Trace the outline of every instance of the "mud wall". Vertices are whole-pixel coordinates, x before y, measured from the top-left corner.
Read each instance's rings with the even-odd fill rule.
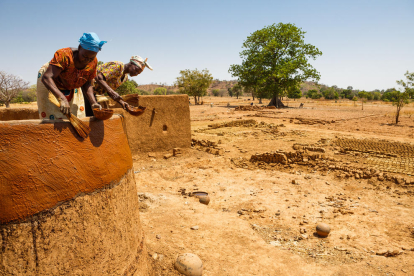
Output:
[[[151,275],[144,243],[144,235],[140,223],[137,192],[133,171],[131,154],[120,115],[106,121],[90,120],[91,134],[87,139],[83,140],[78,137],[69,122],[52,123],[39,120],[0,122],[0,275]]]
[[[20,120],[39,119],[38,109],[22,108],[1,108],[0,111],[0,121]]]
[[[127,131],[128,139],[132,154],[141,152],[162,151],[170,150],[176,147],[187,148],[191,146],[191,130],[190,117],[189,100],[187,95],[166,95],[164,96],[144,96],[126,97],[127,102],[135,106],[141,105],[147,107],[145,113],[137,117],[132,116],[117,105],[115,107],[115,113],[123,114]]]

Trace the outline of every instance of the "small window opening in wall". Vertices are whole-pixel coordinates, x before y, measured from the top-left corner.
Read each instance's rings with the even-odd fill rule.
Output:
[[[164,124],[163,127],[163,132],[167,132],[168,128],[167,125]]]

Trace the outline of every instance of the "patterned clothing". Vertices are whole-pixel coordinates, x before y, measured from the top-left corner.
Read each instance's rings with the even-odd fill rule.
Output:
[[[88,81],[92,80],[96,77],[97,61],[97,57],[91,62],[83,69],[79,70],[75,67],[73,52],[71,48],[64,48],[57,51],[56,52],[53,58],[50,62],[51,65],[54,65],[63,69],[59,76],[53,79],[55,83],[60,90],[70,90],[81,87]]]
[[[46,87],[41,80],[43,75],[49,67],[49,63],[45,63],[40,69],[38,73],[37,86],[37,98],[38,110],[40,119],[48,119],[52,120],[59,119],[66,119],[66,116],[60,111],[61,110],[48,99],[52,97],[55,98],[55,97]],[[67,94],[68,91],[62,90],[60,92],[64,93],[70,105],[70,110],[73,114],[79,118],[84,118],[86,114],[85,113],[85,103],[83,95],[81,88],[76,88],[70,91],[71,92],[69,96]]]
[[[122,77],[124,69],[124,63],[117,61],[112,61],[114,62],[109,62],[102,64],[98,66],[97,71],[98,73],[102,73],[106,80],[106,83],[114,90],[115,90],[125,82],[129,79],[127,74],[122,80]],[[94,84],[94,90],[96,94],[100,94],[102,95],[106,92],[96,81]]]

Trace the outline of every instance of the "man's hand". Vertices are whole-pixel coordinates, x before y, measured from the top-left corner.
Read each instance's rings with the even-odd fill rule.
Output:
[[[60,108],[61,112],[65,115],[70,115],[70,105],[67,99],[65,98],[59,98]]]
[[[100,111],[102,108],[102,107],[99,103],[96,103],[92,104],[91,108],[92,106],[92,110],[98,108]]]
[[[130,105],[121,99],[119,102],[119,103],[125,111],[126,109],[127,111],[127,107]]]

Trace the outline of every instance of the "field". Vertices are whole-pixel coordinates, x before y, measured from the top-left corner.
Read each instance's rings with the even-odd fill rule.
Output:
[[[414,113],[413,105],[404,108],[400,124],[393,124],[394,106],[382,103],[366,103],[362,111],[360,103],[326,101],[290,101],[288,109],[276,109],[258,108],[253,111],[240,111],[232,108],[242,105],[248,106],[250,102],[246,96],[240,99],[206,97],[203,105],[191,106],[193,148],[182,150],[182,154],[167,159],[163,156],[173,152],[146,153],[134,157],[134,169],[139,192],[141,217],[149,253],[159,266],[158,275],[178,275],[173,266],[177,253],[196,253],[204,262],[204,275],[414,275],[414,179],[413,175],[414,145],[413,141],[414,123],[410,115]],[[205,206],[188,194],[197,191],[209,192],[211,202]],[[327,223],[332,230],[327,238],[321,238],[314,231],[319,222]],[[298,108],[300,102],[304,102],[304,108]]]

